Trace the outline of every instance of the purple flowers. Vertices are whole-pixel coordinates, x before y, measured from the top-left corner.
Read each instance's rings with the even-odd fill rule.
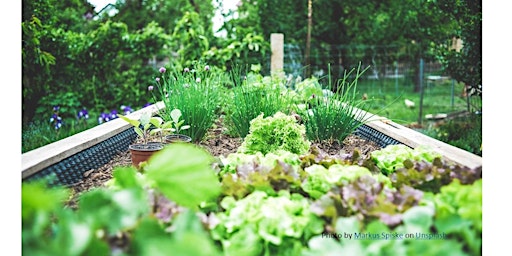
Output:
[[[103,112],[101,113],[99,118],[98,119],[98,123],[101,124],[105,122],[107,122],[112,120],[118,118],[117,113],[118,113],[117,110],[113,110],[109,113],[105,113]]]
[[[50,120],[50,124],[51,122],[54,126],[55,130],[57,130],[61,128],[62,126],[62,118],[56,113],[55,113],[51,116]]]
[[[54,125],[55,130],[59,130],[62,126],[63,121],[61,117],[59,115],[60,106],[56,105],[57,106],[53,106],[53,110],[54,112],[51,117],[50,119],[50,123]]]
[[[124,115],[127,115],[133,112],[133,110],[130,106],[126,106],[122,105],[120,108],[122,112],[123,110]],[[117,116],[117,110],[116,112],[116,118]]]
[[[148,91],[152,91],[154,88],[154,86],[150,85],[148,87]]]
[[[155,82],[160,82],[160,78],[158,77],[154,79],[157,81]]]
[[[209,65],[206,65],[205,67],[205,71],[209,71],[210,69]]]
[[[83,108],[83,109],[79,111],[77,115],[77,119],[81,120],[82,119],[86,120],[90,117],[89,116],[88,112],[86,108]]]
[[[166,68],[165,67],[161,67],[159,70],[160,73],[165,73],[166,72]]]
[[[184,71],[185,73],[190,72],[189,68],[185,67],[187,68],[184,68]]]

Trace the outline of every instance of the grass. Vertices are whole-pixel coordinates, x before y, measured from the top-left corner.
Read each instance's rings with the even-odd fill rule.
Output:
[[[391,79],[372,80],[366,79],[360,79],[357,86],[358,93],[361,99],[365,93],[370,101],[365,110],[387,118],[399,124],[406,125],[413,123],[417,123],[419,119],[421,95],[419,92],[414,92],[414,85],[406,83],[404,79],[399,80]],[[465,98],[460,96],[464,86],[460,83],[453,83],[453,97],[452,94],[452,80],[448,81],[425,84],[422,108],[422,122],[426,122],[424,116],[428,114],[449,113],[467,110],[467,104]],[[405,99],[411,100],[415,103],[415,107],[409,108],[404,104]]]
[[[370,102],[364,109],[370,112],[389,119],[397,123],[405,126],[420,127],[415,129],[419,132],[444,142],[481,156],[482,152],[482,115],[471,113],[468,116],[451,120],[447,120],[440,123],[435,123],[425,118],[427,114],[438,114],[442,113],[447,114],[456,112],[467,111],[467,102],[465,97],[461,96],[463,89],[463,84],[449,80],[433,83],[425,84],[423,98],[421,121],[421,125],[417,125],[420,121],[420,110],[421,94],[418,92],[414,92],[414,87],[403,80],[388,79],[378,80],[367,80],[359,80],[357,87],[359,97],[363,97],[366,94]],[[411,108],[407,107],[404,102],[406,99],[413,101],[416,105]],[[476,106],[481,106],[481,100],[471,101]]]
[[[36,120],[22,127],[22,153],[24,153],[51,143],[60,140],[91,128],[97,125],[94,120],[87,120],[87,123],[79,123],[75,120],[67,120],[61,129],[55,130],[52,125],[47,122]]]

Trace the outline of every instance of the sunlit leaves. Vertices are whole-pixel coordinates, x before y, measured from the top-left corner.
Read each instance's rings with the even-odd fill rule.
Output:
[[[165,196],[181,205],[194,208],[202,202],[214,199],[220,193],[220,184],[211,166],[213,159],[209,153],[193,144],[181,143],[176,143],[167,146],[153,157],[152,161],[146,168],[146,172],[147,178],[153,182],[156,188],[160,190]]]

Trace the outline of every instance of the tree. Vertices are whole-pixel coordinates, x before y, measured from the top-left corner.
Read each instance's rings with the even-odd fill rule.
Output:
[[[467,1],[437,0],[436,5],[455,22],[456,26],[452,32],[453,37],[462,39],[463,47],[459,50],[447,46],[451,45],[451,41],[437,48],[439,57],[450,76],[460,82],[463,82],[468,88],[478,92],[481,94],[482,90],[482,1]]]
[[[410,61],[417,67],[420,58],[434,59],[432,47],[450,38],[455,23],[436,4],[433,0],[378,0],[369,1],[347,0],[312,0],[314,12],[312,17],[311,46],[312,55],[321,51],[329,51],[329,58],[325,61],[332,64],[344,65],[349,69],[356,66],[361,61],[374,64],[373,57],[386,50],[385,46],[393,45],[403,60]],[[286,41],[300,44],[304,49],[306,44],[308,7],[307,0],[289,2],[288,0],[279,1],[271,0],[245,0],[240,8],[243,13],[240,17],[246,21],[251,21],[252,28],[257,31],[261,30],[265,37],[269,39],[270,33],[278,32],[285,33]],[[352,47],[358,51],[357,57],[349,59],[346,47]],[[337,52],[341,52],[343,60],[339,59]],[[333,76],[343,75],[339,72]],[[326,66],[328,63],[317,63]],[[414,83],[418,85],[417,78]]]

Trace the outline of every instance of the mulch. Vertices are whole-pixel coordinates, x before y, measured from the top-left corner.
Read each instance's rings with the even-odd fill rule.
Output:
[[[105,182],[109,181],[112,177],[112,171],[117,167],[126,167],[132,165],[130,152],[127,150],[115,156],[110,162],[99,168],[90,170],[84,173],[82,180],[70,186],[75,195],[93,188],[104,186]],[[242,142],[242,138],[229,136],[218,121],[217,124],[209,131],[204,140],[195,144],[209,151],[213,156],[226,156],[231,153],[235,153]],[[315,146],[320,150],[330,155],[337,155],[341,153],[350,153],[357,149],[360,151],[361,156],[365,158],[373,151],[382,148],[374,142],[365,139],[355,135],[350,135],[341,143],[336,142],[330,143],[312,143],[312,147]]]

